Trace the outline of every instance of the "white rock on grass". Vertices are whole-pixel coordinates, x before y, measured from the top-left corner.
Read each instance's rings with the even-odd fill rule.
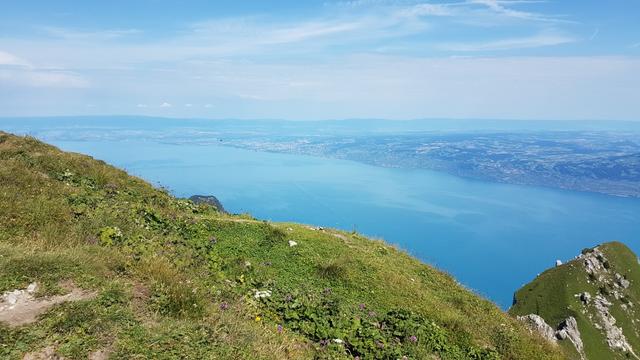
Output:
[[[257,290],[254,295],[254,298],[258,299],[271,297],[272,293],[270,290]]]
[[[29,294],[34,294],[37,289],[37,283],[33,282],[34,283],[29,284],[26,290]]]
[[[0,310],[5,309],[12,309],[19,302],[23,301],[27,301],[33,299],[33,295],[37,289],[37,285],[34,281],[34,283],[29,284],[27,288],[23,290],[17,289],[12,291],[8,291],[3,294],[0,299]],[[4,305],[1,304],[4,303]]]
[[[289,240],[288,243],[290,247],[293,247],[298,245],[298,243],[292,240]]]

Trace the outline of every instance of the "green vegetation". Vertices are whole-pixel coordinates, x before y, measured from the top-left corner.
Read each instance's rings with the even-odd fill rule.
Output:
[[[538,314],[553,328],[563,320],[570,316],[576,318],[584,347],[584,352],[588,359],[622,359],[635,358],[631,352],[611,348],[607,343],[607,338],[601,317],[595,305],[599,296],[609,302],[608,311],[615,319],[615,326],[620,327],[627,341],[637,354],[640,349],[640,337],[638,324],[640,317],[634,307],[640,304],[640,267],[637,256],[626,246],[618,242],[602,244],[595,249],[586,249],[582,251],[582,257],[548,270],[541,274],[533,281],[526,285],[515,294],[515,303],[509,312],[514,315]],[[584,255],[591,255],[599,265],[595,267],[595,271],[586,271]],[[561,346],[576,358],[580,358],[575,348],[569,341],[560,341]],[[589,298],[580,298],[582,293],[589,293]],[[627,287],[623,286],[623,281],[628,281]]]
[[[112,358],[205,359],[229,358],[248,359],[400,359],[563,359],[564,355],[489,302],[461,287],[453,278],[380,241],[374,241],[353,233],[319,229],[292,223],[270,223],[219,212],[213,207],[177,199],[139,179],[87,156],[62,152],[37,140],[0,133],[0,292],[26,288],[29,283],[38,282],[37,298],[66,293],[69,284],[96,292],[96,297],[51,307],[35,323],[17,327],[0,323],[0,358],[19,359],[24,353],[50,347],[69,359],[86,359],[91,352],[104,349]]]

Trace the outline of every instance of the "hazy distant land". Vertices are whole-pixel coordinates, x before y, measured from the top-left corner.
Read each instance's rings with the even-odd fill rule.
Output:
[[[66,118],[14,119],[0,119],[0,128],[30,134],[46,140],[114,140],[132,138],[179,144],[214,144],[261,151],[302,154],[352,160],[383,167],[418,168],[441,171],[462,177],[514,184],[540,186],[628,197],[640,197],[640,122],[592,121],[557,121],[442,120],[416,121],[355,120],[301,122],[274,120],[189,120],[131,117],[71,117]]]
[[[223,142],[228,145],[249,149],[323,156],[353,160],[385,167],[421,168],[441,171],[460,176],[484,180],[600,193],[617,196],[640,197],[640,138],[636,135],[572,131],[568,132],[479,133],[431,133],[365,136],[252,138],[235,138]]]

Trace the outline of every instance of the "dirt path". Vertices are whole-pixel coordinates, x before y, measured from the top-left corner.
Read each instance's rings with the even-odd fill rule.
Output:
[[[0,299],[0,322],[6,323],[10,326],[19,326],[35,322],[38,316],[45,312],[54,305],[69,301],[78,301],[92,298],[96,296],[96,292],[88,292],[73,286],[68,294],[43,298],[35,298],[34,295],[37,289],[37,284],[33,283],[25,289],[18,289],[4,293]]]

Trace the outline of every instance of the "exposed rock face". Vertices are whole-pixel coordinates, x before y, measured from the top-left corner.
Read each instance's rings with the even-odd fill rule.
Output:
[[[209,195],[194,195],[188,198],[195,204],[206,204],[214,207],[219,211],[225,213],[226,213],[226,211],[221,203],[215,196]]]
[[[610,348],[630,353],[635,355],[631,346],[628,342],[620,327],[616,326],[616,320],[609,311],[609,307],[613,304],[600,294],[594,298],[594,306],[600,319],[600,324],[605,332],[607,338],[607,342]]]
[[[543,318],[538,315],[534,314],[530,314],[523,316],[518,316],[517,319],[521,321],[527,325],[531,330],[537,332],[546,339],[550,341],[555,341],[556,337],[556,334],[553,328],[547,324]]]
[[[617,273],[615,275],[616,281],[618,285],[625,289],[629,288],[630,284],[630,283],[626,278],[621,275]]]
[[[583,360],[616,359],[640,359],[636,343],[640,338],[640,314],[637,306],[640,302],[640,289],[636,283],[640,272],[640,260],[628,247],[618,242],[611,242],[589,249],[585,249],[572,260],[565,264],[549,269],[514,294],[514,303],[509,312],[547,339],[553,334],[553,340],[564,346],[572,344]],[[557,327],[555,322],[561,320]]]
[[[561,322],[555,330],[545,322],[543,318],[535,314],[531,314],[524,316],[518,316],[517,319],[523,322],[533,331],[538,332],[541,336],[549,341],[556,342],[556,340],[569,340],[574,346],[580,355],[582,359],[586,359],[584,352],[584,347],[578,327],[576,319],[574,317],[570,317]]]
[[[606,271],[608,267],[608,263],[603,254],[597,247],[590,251],[582,254],[577,258],[582,260],[586,271],[588,274],[593,276],[600,281],[601,279],[601,272]]]
[[[586,359],[584,352],[584,347],[578,327],[577,320],[573,317],[569,317],[559,324],[558,329],[556,332],[556,337],[562,340],[569,339],[576,349],[580,355],[582,359]]]
[[[614,316],[610,313],[609,308],[614,304],[603,294],[597,294],[591,302],[591,297],[583,298],[582,293],[580,297],[585,307],[591,304],[596,314],[597,319],[592,319],[595,327],[603,331],[606,336],[606,340],[609,348],[630,354],[638,358],[625,336],[621,328],[615,325],[617,321]],[[586,272],[600,285],[605,289],[610,289],[610,296],[616,299],[620,299],[624,297],[624,289],[628,289],[631,284],[626,278],[618,273],[612,274],[609,270],[609,262],[601,251],[597,247],[588,252],[584,253],[577,258],[582,260]],[[627,309],[626,305],[622,308]]]

